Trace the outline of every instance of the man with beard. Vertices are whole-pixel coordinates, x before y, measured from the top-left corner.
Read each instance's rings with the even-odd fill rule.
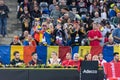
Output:
[[[20,59],[20,53],[17,51],[16,50],[13,54],[14,56],[14,60],[13,58],[10,64],[15,65],[13,66],[21,65],[25,62],[24,61]]]

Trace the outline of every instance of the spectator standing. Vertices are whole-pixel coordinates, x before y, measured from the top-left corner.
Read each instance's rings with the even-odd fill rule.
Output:
[[[50,12],[51,11],[57,8],[54,7],[59,4],[58,3],[56,0],[53,0],[53,5],[52,3],[49,7]]]
[[[6,6],[3,0],[0,0],[0,33],[4,38],[7,33],[7,21],[9,9],[7,5]]]
[[[69,10],[76,14],[77,12],[78,14],[78,6],[76,4],[75,0],[72,0],[72,4],[69,6]]]
[[[51,11],[50,17],[53,18],[53,24],[56,25],[57,25],[57,19],[59,19],[61,15],[60,9],[58,5],[56,5],[54,10]]]
[[[100,42],[102,39],[102,35],[100,31],[98,29],[98,23],[94,22],[93,25],[93,30],[90,30],[88,33],[88,38],[90,42],[90,46],[100,46]]]
[[[71,45],[81,45],[81,40],[82,42],[83,38],[85,38],[85,35],[80,28],[81,28],[79,24],[78,26],[78,23],[75,23],[73,27],[74,27],[74,31],[75,32],[71,33]]]
[[[69,11],[70,10],[66,7],[63,7],[61,10],[62,14],[65,15],[63,14],[68,14],[69,18],[72,20],[76,19],[75,18],[75,14],[73,12]]]
[[[99,13],[97,12],[94,13],[95,17],[93,19],[94,23],[95,22],[101,23],[102,20],[100,16],[99,18]]]
[[[120,21],[116,29],[114,30],[112,35],[113,35],[114,40],[118,45],[120,42]]]

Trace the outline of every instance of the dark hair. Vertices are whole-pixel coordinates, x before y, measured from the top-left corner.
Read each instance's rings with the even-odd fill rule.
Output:
[[[112,55],[114,56],[119,55],[119,54],[120,53],[116,52]]]
[[[84,60],[87,60],[87,56],[91,53],[88,53],[84,56]]]
[[[67,11],[68,11],[70,10],[66,7],[61,8]]]
[[[20,52],[16,51],[13,53],[14,56]]]
[[[38,54],[35,52],[34,52],[30,55],[33,56],[34,54]]]

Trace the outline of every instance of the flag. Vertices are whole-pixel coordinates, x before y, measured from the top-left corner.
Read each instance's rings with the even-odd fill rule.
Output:
[[[59,57],[61,60],[62,61],[66,59],[66,55],[69,51],[71,54],[71,47],[69,46],[60,46],[59,49]]]
[[[120,78],[120,69],[119,69],[120,63],[113,63],[112,61],[111,63],[104,63],[104,72],[105,72],[106,76],[109,79],[111,78],[111,80],[114,80],[114,79],[112,79],[112,78],[116,78],[115,80],[118,78]],[[118,80],[120,80],[118,79]]]
[[[91,51],[89,52],[93,55],[91,56],[97,55],[101,53],[102,53],[102,51],[103,47],[101,46],[91,46]]]
[[[24,54],[23,56],[24,51],[24,47],[22,46],[11,46],[11,61],[14,57],[13,53],[16,51],[18,51],[20,54],[20,59],[24,60],[23,59]]]
[[[50,59],[51,58],[51,54],[53,51],[57,53],[57,57],[59,53],[59,46],[48,46],[47,49],[47,62],[49,58]]]
[[[47,56],[47,46],[37,46],[36,49],[37,55],[38,53],[38,58],[42,60],[42,63],[46,64]]]
[[[118,52],[120,57],[120,46],[115,45],[114,48],[114,52]]]
[[[72,58],[74,54],[74,53],[78,53],[79,51],[79,46],[72,46]]]
[[[32,58],[31,54],[36,51],[36,47],[34,46],[24,46],[24,61],[26,64],[32,60]]]
[[[78,54],[79,52],[80,57],[84,59],[84,56],[88,53],[90,53],[91,47],[92,46],[80,46],[79,49]]]
[[[10,46],[0,46],[0,61],[4,64],[9,64],[10,62]]]
[[[112,61],[113,59],[113,46],[104,46],[103,49],[102,53],[103,51],[103,58],[108,62]]]

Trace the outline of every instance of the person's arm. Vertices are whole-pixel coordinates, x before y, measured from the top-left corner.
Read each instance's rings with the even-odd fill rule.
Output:
[[[120,40],[119,36],[118,38],[117,35],[117,30],[116,29],[114,30],[112,35],[114,39]]]
[[[89,42],[90,41],[96,40],[93,38],[91,38],[91,34],[89,30],[88,35]]]
[[[102,40],[102,37],[99,38],[98,36],[97,40]]]
[[[115,39],[120,40],[120,38],[116,36],[113,36]]]
[[[87,38],[91,41],[96,40],[93,38],[89,37]]]

